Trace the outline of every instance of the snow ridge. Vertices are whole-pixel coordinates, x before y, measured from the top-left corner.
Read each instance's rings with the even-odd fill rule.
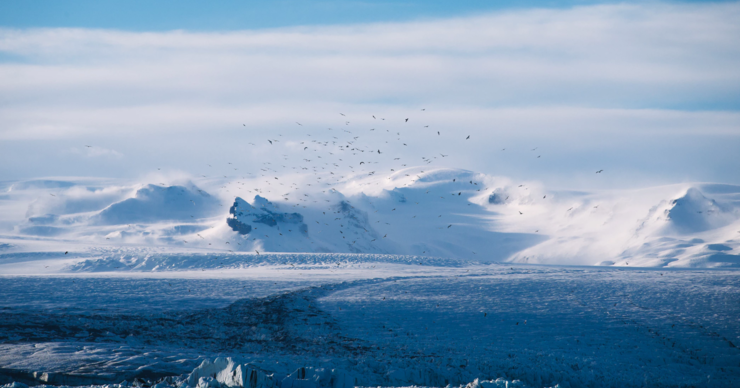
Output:
[[[66,270],[70,272],[153,271],[151,272],[246,268],[264,266],[289,266],[298,268],[309,267],[315,269],[335,267],[337,264],[352,265],[367,263],[380,263],[458,268],[475,264],[475,262],[445,258],[404,255],[374,254],[314,253],[262,253],[258,254],[248,253],[160,253],[144,252],[133,250],[121,250],[115,253],[110,252],[98,257],[83,260],[68,266]]]

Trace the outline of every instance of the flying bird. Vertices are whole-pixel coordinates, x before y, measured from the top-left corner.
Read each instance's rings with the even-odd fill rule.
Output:
[[[466,140],[470,138],[470,136],[469,134],[466,138]]]

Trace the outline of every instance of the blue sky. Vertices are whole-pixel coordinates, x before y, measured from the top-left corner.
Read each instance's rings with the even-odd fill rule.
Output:
[[[571,1],[482,2],[332,2],[289,1],[263,2],[25,1],[0,3],[0,181],[50,175],[90,175],[134,178],[160,167],[196,174],[199,166],[227,157],[253,166],[271,155],[263,139],[276,134],[301,140],[297,120],[316,131],[341,124],[337,111],[353,116],[353,125],[372,125],[371,114],[382,114],[393,120],[414,117],[407,133],[415,150],[400,149],[393,152],[422,154],[432,146],[427,137],[432,127],[448,136],[449,149],[441,149],[449,166],[567,186],[589,186],[592,172],[604,168],[611,173],[601,184],[614,187],[696,181],[740,184],[740,36],[740,2],[646,2],[612,3]],[[525,151],[540,146],[546,163],[533,164]],[[457,148],[456,137],[471,134],[480,141]],[[518,154],[495,154],[497,148],[519,149]],[[250,143],[262,145],[240,153]]]
[[[317,25],[401,21],[459,16],[510,9],[545,8],[557,8],[610,3],[609,1],[577,0],[488,0],[460,0],[456,1],[422,0],[395,1],[281,0],[270,1],[234,0],[208,2],[192,0],[163,0],[157,1],[133,0],[29,0],[27,1],[0,1],[0,25],[17,28],[52,27],[108,28],[135,31],[159,31],[177,29],[208,31],[272,28],[303,25]],[[709,1],[695,0],[683,3],[709,3]]]

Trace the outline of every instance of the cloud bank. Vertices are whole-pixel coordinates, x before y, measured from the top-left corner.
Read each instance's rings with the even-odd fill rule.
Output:
[[[624,168],[633,172],[651,156],[641,146],[648,143],[666,156],[676,179],[682,179],[675,169],[689,170],[685,178],[740,181],[740,174],[717,166],[740,161],[722,148],[740,144],[740,94],[740,4],[644,4],[602,5],[553,10],[545,9],[508,11],[470,17],[411,22],[212,33],[179,31],[148,33],[77,29],[0,30],[0,140],[17,166],[0,171],[8,176],[38,175],[44,163],[23,159],[29,149],[45,149],[47,138],[77,148],[84,140],[129,156],[140,155],[141,165],[106,166],[115,175],[151,170],[166,161],[175,169],[218,157],[224,150],[208,151],[237,136],[245,143],[276,133],[285,135],[343,124],[337,112],[348,114],[354,126],[374,114],[398,121],[423,108],[428,109],[424,124],[447,133],[473,134],[483,141],[465,152],[471,157],[457,159],[458,166],[483,171],[492,164],[507,167],[506,162],[487,156],[492,146],[528,147],[546,143],[570,155],[588,149],[607,158],[633,153],[637,162]],[[700,139],[715,147],[710,156],[696,155],[702,161],[682,167],[679,160]],[[552,164],[571,174],[574,161],[590,158],[583,153],[574,159]],[[73,170],[82,168],[51,151],[54,161]],[[529,169],[511,163],[509,173],[528,173]],[[245,163],[258,160],[240,156]],[[646,175],[666,175],[657,170]],[[418,128],[420,138],[428,134]]]

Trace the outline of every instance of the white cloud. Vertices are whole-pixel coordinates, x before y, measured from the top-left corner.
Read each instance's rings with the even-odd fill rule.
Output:
[[[69,153],[77,155],[81,155],[88,158],[108,157],[115,158],[122,158],[123,154],[115,150],[105,148],[97,146],[87,146],[87,145],[81,148],[73,147],[68,150]]]
[[[706,4],[671,4],[651,3],[589,6],[566,9],[515,10],[470,17],[414,22],[227,32],[173,32],[151,33],[74,29],[0,30],[0,53],[7,58],[0,67],[0,138],[7,144],[27,144],[54,139],[78,148],[83,144],[112,145],[140,165],[133,175],[157,167],[180,168],[220,157],[229,149],[280,134],[291,137],[344,124],[336,112],[352,115],[352,125],[370,125],[370,114],[401,120],[427,107],[423,120],[437,130],[472,134],[482,142],[456,150],[459,166],[491,172],[484,167],[503,163],[485,152],[495,145],[546,143],[552,148],[585,149],[602,140],[599,150],[610,149],[611,155],[635,154],[635,144],[649,144],[654,150],[683,136],[716,136],[721,146],[740,133],[740,23],[740,3]],[[732,165],[738,158],[719,149],[693,165],[706,166],[691,178],[722,165]],[[250,163],[272,155],[275,150],[259,148],[239,157]],[[664,163],[669,165],[696,140],[688,137]],[[421,125],[414,127],[420,152],[430,143]],[[36,167],[0,168],[2,175]],[[105,173],[121,167],[108,163]],[[680,169],[679,161],[666,168]]]
[[[740,87],[739,4],[701,5],[605,5],[562,10],[528,10],[438,21],[219,33],[192,33],[188,32],[144,33],[97,30],[5,30],[0,33],[0,51],[25,57],[29,62],[3,64],[0,68],[0,84],[5,95],[15,95],[15,104],[33,103],[40,106],[143,107],[164,102],[182,106],[190,104],[241,107],[272,101],[325,101],[349,103],[390,100],[403,103],[471,104],[480,106],[567,105],[607,107],[652,107],[692,104],[738,94]]]

